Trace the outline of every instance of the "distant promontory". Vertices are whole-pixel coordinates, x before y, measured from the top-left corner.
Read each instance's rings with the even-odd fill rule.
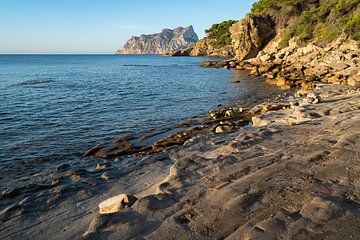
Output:
[[[191,47],[198,41],[198,37],[194,30],[192,26],[184,28],[185,27],[179,27],[172,30],[170,29],[164,29],[159,33],[152,34],[148,35],[142,35],[138,37],[133,36],[127,41],[123,48],[117,51],[117,54],[163,54],[184,49]]]

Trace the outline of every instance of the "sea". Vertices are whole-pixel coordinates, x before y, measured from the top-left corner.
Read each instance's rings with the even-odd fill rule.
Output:
[[[196,57],[169,57],[154,55],[0,55],[0,168],[3,180],[7,172],[15,170],[19,172],[32,171],[31,176],[45,168],[81,157],[84,152],[95,145],[109,141],[116,137],[141,131],[149,131],[174,125],[198,114],[206,114],[209,110],[221,106],[225,106],[235,102],[261,100],[278,93],[273,89],[268,87],[262,78],[250,77],[243,71],[208,68],[201,67],[202,61],[219,59]]]

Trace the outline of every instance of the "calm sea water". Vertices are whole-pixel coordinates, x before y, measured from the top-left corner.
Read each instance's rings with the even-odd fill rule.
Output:
[[[259,79],[251,79],[240,72],[221,69],[208,69],[198,66],[205,58],[145,56],[85,55],[0,55],[0,166],[10,167],[25,161],[53,162],[79,155],[96,144],[105,142],[123,134],[169,126],[184,120],[196,114],[203,113],[219,105],[242,99],[265,97],[270,93]]]

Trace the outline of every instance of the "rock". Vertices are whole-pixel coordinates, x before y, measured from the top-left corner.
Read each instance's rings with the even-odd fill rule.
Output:
[[[318,197],[315,197],[314,199],[309,202],[302,208],[300,212],[302,216],[314,222],[320,223],[321,222],[325,221],[325,222],[329,221],[342,214],[343,210],[338,206],[336,204]]]
[[[190,56],[191,52],[193,49],[193,47],[189,47],[191,48],[177,50],[173,52],[162,54],[165,56]]]
[[[320,103],[321,99],[320,96],[317,95],[311,92],[309,93],[308,93],[306,97],[303,100],[304,103],[307,104],[315,104]]]
[[[105,163],[98,163],[96,166],[96,170],[103,170],[107,169],[111,167],[111,164],[107,162]]]
[[[269,79],[266,81],[268,84],[275,85],[279,87],[285,87],[283,88],[288,89],[289,86],[291,88],[290,84],[288,82],[285,77],[281,76],[279,76],[275,79],[271,79],[271,80]]]
[[[291,89],[291,85],[287,84],[283,85],[281,87],[282,90],[287,90]]]
[[[167,29],[163,29],[161,33],[159,33],[148,35],[142,35],[139,37],[131,37],[126,43],[122,49],[117,51],[117,54],[164,54],[172,52],[183,49],[186,49],[191,47],[198,41],[198,37],[194,31],[193,26],[186,27],[188,28],[179,27],[173,30]]]
[[[337,61],[339,62],[332,62],[328,65],[332,68],[337,71],[343,70],[349,67],[349,65],[348,65],[343,62]]]
[[[258,72],[258,68],[256,65],[255,68],[254,66],[250,72],[251,75],[255,75],[256,76],[260,75],[259,70]]]
[[[232,46],[230,45],[218,47],[216,44],[216,40],[213,39],[209,37],[206,37],[202,39],[195,43],[191,52],[190,51],[190,56],[204,56],[221,57],[225,57],[234,56],[234,52]]]
[[[275,29],[275,25],[270,16],[260,16],[248,15],[246,18],[236,23],[230,27],[230,31],[235,52],[236,59],[241,60],[255,58],[258,54],[261,49],[274,37],[276,33]]]
[[[109,220],[109,216],[105,215],[97,214],[91,222],[89,226],[87,231],[83,234],[83,237],[86,237],[96,232],[97,231],[106,224]]]
[[[307,90],[312,88],[313,86],[313,84],[309,82],[304,81],[301,85],[302,89]]]
[[[120,194],[120,195],[110,198],[104,201],[99,204],[100,214],[110,214],[118,212],[122,209],[126,207],[130,207],[138,200],[136,197],[129,195],[124,194]]]
[[[94,155],[103,148],[102,146],[98,145],[96,145],[96,146],[85,152],[83,156],[90,156]]]
[[[360,88],[360,75],[353,75],[349,77],[347,81],[347,84],[354,87],[359,88]]]
[[[206,61],[202,63],[202,66],[205,67],[209,67],[213,64],[209,61]]]
[[[98,152],[95,153],[95,157],[96,157],[104,159],[109,159],[115,157],[115,152],[113,151],[117,149],[114,147],[103,147],[105,148],[101,148]]]
[[[233,132],[235,129],[234,125],[233,124],[229,122],[224,122],[226,123],[221,122],[221,123],[217,125],[214,127],[214,131],[216,134],[225,133]]]
[[[102,179],[106,181],[110,179],[111,179],[113,174],[110,172],[105,172],[99,177]]]

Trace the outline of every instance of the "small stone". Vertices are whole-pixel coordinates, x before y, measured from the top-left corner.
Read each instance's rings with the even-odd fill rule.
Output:
[[[287,84],[283,85],[281,87],[282,90],[287,90],[291,89],[291,86]]]
[[[110,198],[104,201],[99,204],[100,214],[109,214],[118,212],[122,209],[126,207],[131,207],[138,199],[135,197],[130,195],[124,194],[120,194],[120,195]]]
[[[301,85],[302,89],[307,90],[312,88],[313,87],[312,83],[308,82],[303,82]]]
[[[111,174],[109,172],[105,172],[99,177],[102,179],[106,181],[110,179],[111,178]]]
[[[107,169],[111,167],[111,164],[109,163],[98,163],[96,166],[96,170],[103,170]]]
[[[235,129],[234,125],[230,123],[220,123],[220,124],[214,127],[214,131],[216,134],[225,133],[233,132]]]

